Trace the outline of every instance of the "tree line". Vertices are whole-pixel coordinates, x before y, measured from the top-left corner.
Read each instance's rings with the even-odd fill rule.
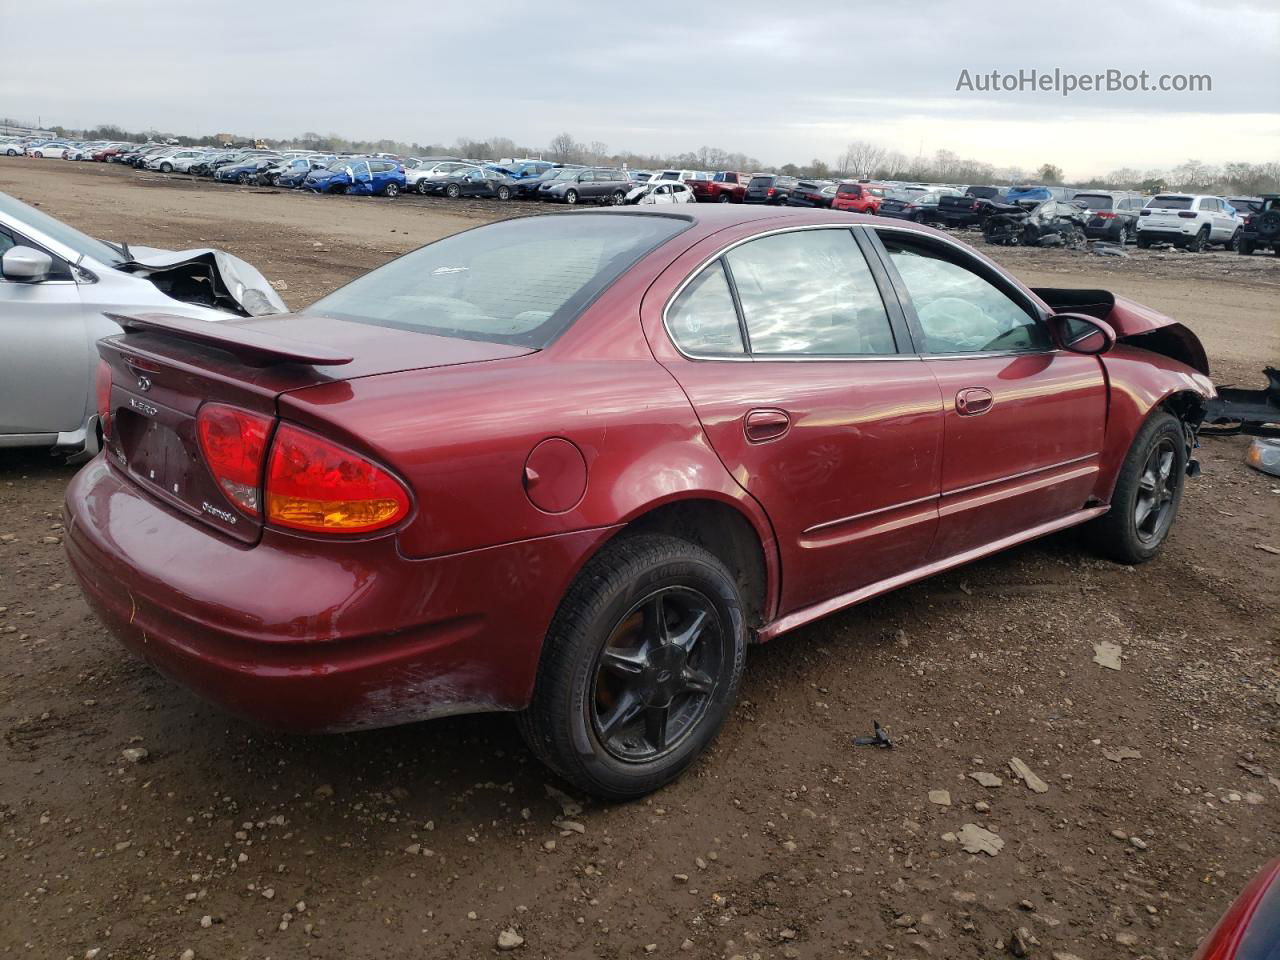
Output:
[[[663,154],[611,150],[605,142],[579,142],[570,132],[559,133],[545,146],[524,145],[508,137],[496,136],[483,140],[459,138],[451,144],[407,142],[389,139],[359,140],[310,131],[292,139],[235,137],[241,144],[259,139],[271,147],[294,147],[329,153],[389,153],[405,156],[446,155],[482,159],[537,157],[557,162],[615,166],[642,169],[665,168],[712,170],[765,171],[800,177],[824,179],[857,178],[934,183],[1011,185],[1032,182],[1049,186],[1065,183],[1060,166],[1048,162],[1034,169],[998,165],[962,157],[948,150],[912,157],[866,140],[854,140],[832,163],[815,157],[805,164],[789,162],[770,169],[753,156],[709,146],[679,153]],[[1075,187],[1125,189],[1151,193],[1169,190],[1214,194],[1247,195],[1280,191],[1280,163],[1227,162],[1218,166],[1189,160],[1169,169],[1143,170],[1122,167],[1105,175],[1069,184]],[[57,136],[136,142],[175,139],[184,146],[217,143],[217,135],[189,136],[156,130],[128,131],[113,124],[75,131],[58,126],[51,127]]]

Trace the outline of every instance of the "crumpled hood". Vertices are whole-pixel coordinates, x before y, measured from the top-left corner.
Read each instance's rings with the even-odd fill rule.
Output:
[[[181,251],[171,251],[146,247],[129,247],[133,259],[117,268],[122,271],[147,277],[164,292],[175,299],[213,307],[248,316],[264,316],[287,313],[288,307],[264,276],[249,263],[224,251],[212,248],[198,248]]]

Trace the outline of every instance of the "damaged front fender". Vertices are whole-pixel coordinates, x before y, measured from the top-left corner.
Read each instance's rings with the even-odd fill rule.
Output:
[[[211,248],[200,248],[182,251],[168,251],[134,246],[130,251],[132,259],[119,267],[121,271],[145,277],[165,294],[175,300],[221,310],[243,316],[263,316],[286,313],[289,308],[264,276],[249,263],[224,251]]]

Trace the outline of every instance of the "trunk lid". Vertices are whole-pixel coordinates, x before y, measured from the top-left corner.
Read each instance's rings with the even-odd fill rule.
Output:
[[[230,405],[276,420],[278,398],[285,393],[324,383],[395,372],[505,359],[536,352],[531,348],[437,336],[321,317],[291,315],[212,322],[154,314],[115,318],[126,332],[99,342],[99,353],[112,372],[108,403],[112,422],[104,454],[153,497],[243,543],[256,543],[261,533],[262,519],[247,514],[225,495],[205,462],[197,433],[197,412],[206,401]]]

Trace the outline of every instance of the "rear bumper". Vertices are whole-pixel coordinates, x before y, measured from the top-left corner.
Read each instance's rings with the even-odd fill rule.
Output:
[[[66,553],[90,606],[120,642],[163,674],[224,709],[270,727],[301,732],[324,732],[394,725],[449,714],[522,709],[530,698],[542,642],[559,600],[579,567],[613,529],[589,530],[425,560],[407,560],[399,554],[395,536],[336,543],[294,537],[267,529],[257,546],[235,543],[151,500],[100,456],[73,478],[66,497]]]

